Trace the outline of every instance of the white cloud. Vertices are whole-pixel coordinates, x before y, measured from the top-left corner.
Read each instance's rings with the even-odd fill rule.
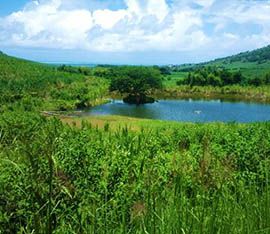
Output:
[[[269,1],[242,1],[230,0],[226,1],[210,0],[175,0],[169,4],[164,0],[125,0],[125,5],[120,9],[113,10],[104,8],[91,10],[79,6],[78,2],[83,0],[72,1],[64,0],[42,0],[40,1],[32,1],[19,11],[0,19],[0,44],[8,46],[18,46],[67,49],[86,49],[90,51],[116,51],[120,52],[131,51],[191,51],[213,49],[219,45],[220,48],[237,47],[237,42],[247,46],[256,47],[270,42],[270,5]],[[231,32],[229,25],[233,23],[242,24],[251,22],[261,26],[263,30],[255,35],[252,31],[248,36],[242,36],[236,32]],[[209,28],[208,24],[212,24],[213,32],[209,34]]]
[[[127,16],[127,12],[124,10],[113,11],[106,9],[104,10],[97,10],[93,12],[93,15],[94,23],[104,29],[109,29],[113,28],[114,25],[121,20],[126,16]]]
[[[126,0],[126,3],[128,8],[128,12],[133,13],[138,17],[140,17],[140,18],[146,15],[150,15],[155,16],[158,20],[159,22],[163,20],[167,16],[169,12],[169,8],[166,2],[166,0]]]

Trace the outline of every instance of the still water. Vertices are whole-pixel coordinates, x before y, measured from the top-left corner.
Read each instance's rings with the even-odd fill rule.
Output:
[[[154,104],[136,105],[125,104],[120,100],[112,100],[108,103],[103,105],[92,108],[84,112],[84,115],[117,115],[150,119],[168,120],[190,122],[217,122],[215,121],[224,122],[251,122],[266,121],[270,120],[270,104],[264,104],[240,102],[233,102],[218,100],[196,100],[188,99],[186,100],[160,100]]]

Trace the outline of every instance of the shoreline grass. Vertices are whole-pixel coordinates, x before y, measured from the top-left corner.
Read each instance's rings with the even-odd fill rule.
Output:
[[[251,102],[270,103],[270,86],[262,86],[258,87],[248,86],[241,86],[237,85],[220,87],[206,86],[195,86],[193,87],[182,85],[155,91],[153,95],[158,98],[176,98],[182,99],[180,98],[211,99],[222,99],[230,101],[244,101]]]

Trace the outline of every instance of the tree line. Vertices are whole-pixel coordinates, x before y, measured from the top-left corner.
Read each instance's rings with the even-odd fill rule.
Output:
[[[196,69],[192,72],[189,72],[187,77],[181,80],[177,81],[177,85],[201,86],[217,86],[222,87],[220,86],[237,85],[254,85],[252,86],[269,85],[270,83],[270,73],[265,74],[263,77],[260,77],[248,78],[241,73],[241,71],[232,72],[223,68],[209,67],[204,67]]]

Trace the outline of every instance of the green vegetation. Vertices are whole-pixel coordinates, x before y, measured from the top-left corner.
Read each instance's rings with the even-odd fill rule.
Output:
[[[101,100],[108,88],[108,81],[98,78],[87,76],[80,74],[74,74],[58,71],[57,68],[7,56],[8,55],[0,54],[0,102],[1,106],[0,111],[10,108],[16,104],[16,108],[28,109],[30,108],[37,107],[41,109],[65,110],[85,107],[93,105]]]
[[[169,67],[158,68],[100,66],[93,68],[63,66],[53,67],[14,58],[0,54],[0,233],[147,233],[151,234],[162,233],[258,233],[267,234],[270,230],[270,183],[269,179],[270,167],[270,123],[239,124],[231,123],[194,124],[148,120],[143,120],[115,116],[103,117],[76,118],[64,116],[58,118],[42,116],[39,112],[43,110],[63,110],[81,108],[104,101],[110,87],[123,93],[155,94],[176,97],[223,95],[241,96],[248,99],[270,100],[270,86],[247,86],[226,84],[226,86],[208,86],[172,85],[178,79],[188,79],[187,72],[175,71],[170,75]],[[220,71],[215,75],[221,79],[224,70],[205,69],[208,73],[207,78]],[[160,72],[163,76],[164,90],[153,91],[149,88],[160,87]],[[231,77],[235,78],[234,72],[228,71]]]
[[[195,86],[215,86],[213,87],[220,86],[240,85],[244,86],[249,85],[255,86],[270,85],[270,73],[266,73],[264,76],[260,77],[255,77],[247,79],[248,78],[244,77],[240,71],[236,72],[231,72],[227,70],[221,68],[211,67],[202,67],[204,68],[197,69],[190,73],[187,74],[189,75],[185,78],[177,81],[177,85],[188,85],[192,87]]]
[[[217,69],[213,67],[206,67],[204,68],[198,69],[193,72],[194,73],[189,73],[187,78],[178,81],[177,83],[178,85],[182,85],[199,86],[224,86],[229,85],[242,84],[245,82],[245,78],[242,76],[241,72],[232,73],[226,70],[222,69]]]
[[[225,62],[233,63],[234,62],[255,62],[259,64],[265,63],[270,61],[270,45],[267,46],[256,50],[244,52],[236,55],[230,56],[225,58],[213,60],[216,62],[220,61]]]
[[[166,88],[173,88],[177,86],[177,82],[178,82],[184,79],[188,76],[188,72],[173,72],[169,75],[163,76],[162,82],[163,80],[163,86]]]
[[[256,86],[269,85],[270,85],[270,72],[266,74],[264,74],[266,75],[260,78],[258,77],[253,78],[248,80],[248,84]]]
[[[149,67],[123,67],[117,69],[115,74],[112,79],[110,87],[110,91],[118,91],[122,94],[127,94],[128,96],[123,99],[125,103],[138,104],[151,103],[155,101],[152,97],[147,97],[147,94],[150,90],[162,88],[162,83],[159,70]]]
[[[104,130],[99,130],[84,122],[80,130],[65,126],[57,119],[46,119],[35,114],[7,112],[0,117],[1,141],[0,215],[1,231],[13,233],[49,232],[62,233],[222,233],[269,233],[270,201],[269,173],[270,165],[268,155],[270,148],[270,127],[268,123],[244,125],[236,124],[176,124],[168,128],[165,122],[158,127],[144,129],[134,132],[124,128],[112,131],[109,124],[104,126]]]
[[[250,51],[236,55],[211,61],[206,63],[196,64],[190,64],[167,66],[165,70],[168,70],[167,75],[164,76],[163,81],[165,88],[163,91],[163,95],[158,95],[165,97],[169,96],[170,97],[195,97],[203,94],[204,97],[215,97],[227,95],[237,98],[244,96],[244,99],[250,95],[250,90],[253,90],[253,93],[257,93],[257,95],[251,94],[252,98],[255,96],[257,101],[269,101],[269,99],[264,97],[268,96],[268,87],[270,84],[269,76],[270,78],[270,46],[268,46],[257,50]],[[260,87],[259,90],[264,90],[263,93],[258,94],[258,89],[254,87]],[[185,88],[188,84],[189,88]]]
[[[258,80],[265,78],[266,74],[270,74],[270,45],[253,51],[249,51],[235,55],[215,60],[208,62],[197,64],[193,64],[175,65],[165,68],[168,70],[167,75],[165,82],[167,88],[174,87],[176,86],[177,81],[180,83],[182,79],[188,77],[188,73],[192,73],[199,70],[209,67],[216,70],[220,69],[225,70],[230,73],[241,73],[244,78],[245,76],[246,81],[251,80],[256,80],[246,84],[253,85],[263,85]],[[174,78],[177,76],[178,80]]]
[[[256,50],[250,51],[227,57],[219,59],[214,60],[206,63],[200,63],[202,64],[184,66],[183,69],[188,72],[191,68],[196,68],[204,66],[211,66],[225,69],[234,72],[240,71],[245,77],[250,78],[259,77],[263,77],[266,73],[270,72],[269,70],[270,68],[270,45]],[[180,65],[178,69],[182,70]]]
[[[253,86],[249,86],[233,85],[221,87],[207,86],[195,86],[191,87],[188,85],[179,85],[181,86],[166,88],[160,91],[157,91],[153,94],[157,97],[162,98],[174,99],[178,98],[180,99],[185,98],[202,99],[221,99],[231,101],[240,101],[238,100],[252,102],[270,103],[270,86],[259,86],[257,87]]]

